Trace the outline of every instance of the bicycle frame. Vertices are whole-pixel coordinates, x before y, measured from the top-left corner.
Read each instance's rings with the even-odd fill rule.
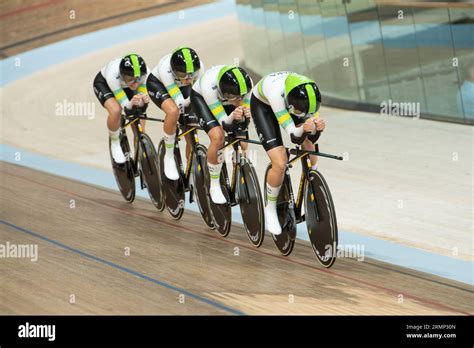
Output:
[[[139,174],[138,173],[138,157],[139,147],[141,147],[145,154],[146,159],[148,164],[148,168],[151,170],[150,160],[150,156],[146,153],[146,149],[142,145],[141,143],[143,132],[141,125],[141,123],[136,121],[143,120],[149,120],[153,121],[164,122],[164,120],[155,118],[148,118],[144,112],[139,114],[131,115],[130,116],[122,115],[124,123],[122,128],[124,129],[130,126],[133,132],[134,136],[134,154],[132,164],[132,168],[135,175]],[[143,188],[143,182],[141,182],[142,190]]]
[[[286,148],[288,156],[293,154],[295,157],[288,160],[287,167],[292,169],[293,163],[299,160],[302,166],[302,172],[300,178],[296,200],[294,210],[296,219],[296,223],[299,223],[305,221],[305,216],[301,215],[301,211],[303,204],[305,184],[308,182],[308,174],[312,167],[311,162],[309,156],[313,155],[331,158],[339,160],[343,160],[343,158],[339,156],[336,156],[319,152],[319,148],[318,144],[315,144],[315,151],[311,151],[301,150],[300,144],[290,149]],[[284,174],[288,176],[290,174],[286,173]]]
[[[197,130],[201,128],[194,126],[184,131],[185,126],[179,126],[183,131],[179,134],[177,136],[178,141],[187,135],[192,134],[191,146],[191,150],[189,156],[187,157],[187,161],[186,168],[184,172],[184,184],[186,191],[189,191],[189,182],[190,182],[192,162],[193,162],[195,149],[197,144],[199,144],[199,139],[197,134]],[[192,199],[190,195],[190,202],[192,202]],[[181,164],[182,167],[182,161]]]
[[[237,205],[236,197],[237,185],[237,171],[240,171],[240,177],[243,178],[243,166],[245,163],[245,154],[242,149],[241,142],[244,142],[258,144],[262,144],[259,142],[243,138],[235,137],[237,138],[228,138],[228,144],[224,146],[221,150],[225,149],[232,146],[237,156],[237,160],[233,166],[232,176],[230,182],[226,182],[232,206]],[[245,186],[245,200],[248,205],[249,202],[249,195],[247,186]],[[239,198],[242,200],[242,197]]]

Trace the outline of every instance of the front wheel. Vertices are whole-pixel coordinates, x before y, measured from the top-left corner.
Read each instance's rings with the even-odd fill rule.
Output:
[[[151,201],[159,211],[163,211],[165,207],[160,176],[159,166],[157,154],[152,141],[147,134],[142,134],[141,139],[141,145],[139,155],[140,163],[144,179]]]
[[[196,200],[198,208],[204,221],[209,228],[214,229],[214,225],[213,218],[209,202],[209,194],[206,183],[207,160],[207,149],[203,145],[199,144],[196,147],[195,152],[193,158],[193,189],[194,197]]]
[[[296,220],[294,212],[294,201],[290,178],[289,174],[285,173],[284,181],[283,181],[277,201],[277,212],[280,224],[282,227],[282,233],[278,235],[271,234],[273,240],[277,248],[282,255],[286,256],[290,255],[294,247],[296,234]],[[268,172],[271,168],[271,164],[269,164],[266,171],[264,184],[266,188]],[[265,204],[267,204],[267,192],[265,188],[264,193]]]
[[[250,161],[246,161],[241,168],[241,175],[238,179],[238,201],[240,208],[244,225],[250,242],[254,246],[258,248],[262,245],[265,234],[265,222],[262,196],[257,176],[254,168]]]
[[[327,184],[324,178],[320,172],[316,170],[311,170],[308,175],[308,180],[306,184],[305,201],[305,217],[310,241],[314,252],[319,262],[323,267],[328,268],[332,266],[336,260],[338,240],[338,230],[335,210],[332,198]]]
[[[162,139],[159,145],[158,152],[160,175],[163,188],[164,197],[164,201],[169,212],[173,219],[179,220],[182,216],[184,212],[185,198],[185,189],[183,179],[181,174],[179,180],[171,180],[166,177],[164,171],[164,158],[166,149],[164,140]],[[178,156],[180,156],[179,147],[175,147],[175,159],[178,169],[180,169]]]
[[[134,201],[135,195],[135,177],[132,164],[131,153],[127,137],[123,128],[120,135],[120,143],[121,147],[126,159],[127,159],[125,163],[120,164],[115,162],[113,158],[110,145],[111,145],[111,141],[109,137],[109,153],[115,180],[120,191],[125,200],[130,203]]]
[[[227,169],[224,161],[222,168],[220,178],[220,183],[222,192],[226,199],[226,204],[214,204],[210,196],[209,197],[209,202],[213,217],[213,221],[215,229],[222,237],[227,237],[230,231],[231,227],[232,220],[231,209],[232,209],[229,195],[227,187],[228,178]],[[206,165],[206,187],[210,188],[210,179],[208,170]]]

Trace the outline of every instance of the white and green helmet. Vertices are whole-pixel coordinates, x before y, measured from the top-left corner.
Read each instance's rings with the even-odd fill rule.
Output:
[[[122,59],[120,63],[120,73],[123,77],[124,75],[136,78],[139,78],[147,74],[147,67],[144,60],[140,55],[136,54],[126,54]]]
[[[176,77],[181,78],[193,78],[197,76],[200,69],[201,68],[200,59],[196,52],[192,48],[186,47],[177,47],[173,52],[170,59],[170,65],[173,73]]]
[[[321,102],[321,95],[318,87],[314,81],[302,75],[292,73],[287,76],[285,83],[285,94],[284,94],[286,106],[290,113],[298,117],[302,117],[316,113],[319,109]]]
[[[222,67],[218,75],[218,79],[217,83],[218,89],[220,96],[226,100],[230,100],[238,98],[242,98],[252,90],[253,84],[251,79],[247,72],[243,68],[232,65]]]

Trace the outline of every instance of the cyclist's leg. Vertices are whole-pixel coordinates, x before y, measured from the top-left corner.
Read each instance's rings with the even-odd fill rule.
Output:
[[[112,156],[117,163],[124,163],[126,160],[120,145],[119,135],[120,135],[121,118],[122,108],[115,98],[106,81],[100,72],[96,76],[93,84],[94,92],[101,104],[108,112],[107,123],[107,127],[109,131],[109,135],[111,140],[111,148]]]
[[[217,204],[223,204],[227,202],[222,192],[220,185],[220,175],[223,163],[218,159],[222,159],[219,153],[219,149],[223,147],[224,143],[224,132],[218,121],[211,112],[204,99],[201,95],[193,90],[191,93],[191,101],[192,107],[196,115],[199,119],[199,123],[201,127],[208,135],[211,142],[208,148],[207,161],[210,178],[210,195],[213,202]]]
[[[284,178],[288,158],[284,147],[278,122],[270,106],[265,104],[252,95],[251,100],[251,112],[257,132],[264,148],[271,161],[272,166],[267,175],[266,191],[267,193],[267,204],[265,208],[266,229],[276,235],[281,234],[281,227],[279,223],[276,207],[278,197]]]
[[[130,100],[134,97],[133,96],[139,93],[137,89],[125,88],[124,87],[124,92],[125,92],[128,99]],[[133,131],[134,139],[134,148],[136,151],[136,149],[138,145],[138,137],[135,130]],[[146,123],[144,119],[140,119],[140,122],[141,130],[144,134],[145,130]],[[145,104],[145,105],[141,107],[142,112],[146,111],[148,107],[148,104]]]
[[[174,151],[176,132],[179,115],[179,111],[178,107],[174,101],[169,95],[164,85],[152,74],[150,74],[147,80],[147,89],[151,99],[157,106],[165,112],[165,119],[163,127],[166,152],[164,162],[164,171],[167,178],[171,180],[178,180],[179,175],[174,158]]]

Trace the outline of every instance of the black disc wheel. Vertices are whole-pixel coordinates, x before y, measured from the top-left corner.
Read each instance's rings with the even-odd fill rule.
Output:
[[[120,135],[120,143],[121,147],[126,159],[127,159],[125,163],[116,163],[112,156],[111,147],[111,140],[109,137],[109,153],[115,180],[120,191],[125,200],[130,203],[134,201],[135,195],[135,175],[134,175],[130,149],[127,137],[123,129]]]
[[[181,218],[184,212],[185,198],[185,189],[183,180],[181,174],[179,180],[171,180],[167,178],[164,172],[164,158],[166,150],[163,138],[160,142],[158,149],[159,166],[160,174],[164,197],[164,201],[168,211],[173,218],[177,220]],[[179,164],[180,162],[180,158],[179,147],[175,147],[175,161],[179,172],[180,168]]]
[[[327,184],[324,178],[320,172],[316,170],[311,170],[308,176],[309,180],[306,184],[305,201],[305,217],[310,241],[314,252],[318,261],[323,267],[328,268],[332,266],[336,260],[338,240],[338,231],[335,210],[332,198]]]
[[[195,153],[193,157],[193,189],[194,197],[196,201],[198,208],[204,221],[209,228],[214,229],[214,225],[212,213],[209,202],[209,193],[206,184],[207,158],[207,150],[204,146],[199,144],[196,147]]]
[[[164,210],[165,206],[162,188],[158,157],[152,141],[147,134],[142,134],[141,144],[139,156],[142,173],[150,198],[155,207],[160,211]]]
[[[237,190],[238,199],[243,221],[249,240],[253,246],[260,247],[263,243],[265,232],[265,226],[263,200],[258,180],[255,169],[248,159],[242,166],[238,180],[238,192]]]
[[[220,183],[222,192],[226,200],[226,204],[217,204],[213,203],[211,198],[209,195],[209,202],[211,210],[213,217],[213,221],[215,229],[222,237],[227,237],[230,231],[232,222],[231,209],[232,209],[227,185],[228,179],[227,169],[225,163],[224,163],[222,167],[220,178]],[[206,165],[206,187],[209,187],[210,182],[209,173]]]

